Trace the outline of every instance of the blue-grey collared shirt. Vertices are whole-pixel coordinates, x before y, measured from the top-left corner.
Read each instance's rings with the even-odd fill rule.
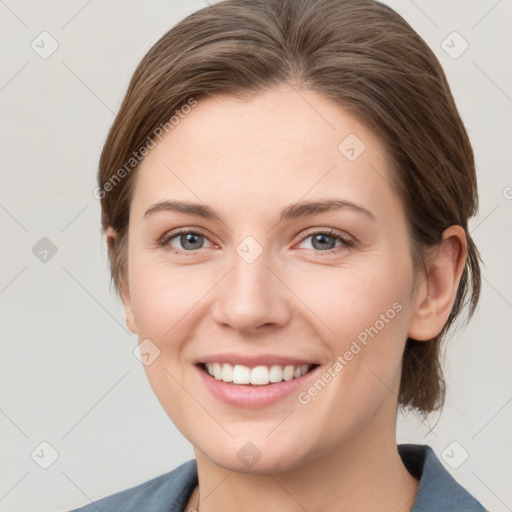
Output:
[[[196,459],[191,459],[173,470],[136,486],[111,495],[71,512],[184,512],[192,492],[198,483]],[[419,479],[419,487],[412,512],[486,512],[485,508],[451,476],[438,459],[429,445],[401,444],[396,447],[404,464],[412,475]]]

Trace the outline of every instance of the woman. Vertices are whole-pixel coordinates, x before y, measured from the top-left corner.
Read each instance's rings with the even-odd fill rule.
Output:
[[[101,155],[97,190],[115,286],[123,302],[128,328],[139,337],[141,357],[151,386],[167,414],[194,447],[196,457],[171,472],[80,509],[80,511],[257,511],[278,510],[481,511],[485,508],[449,475],[428,445],[396,445],[397,407],[427,414],[443,406],[444,384],[439,358],[440,342],[469,301],[468,320],[477,305],[480,289],[479,254],[468,231],[468,221],[477,211],[477,189],[472,149],[441,66],[428,46],[396,12],[372,0],[226,0],[189,15],[160,39],[138,65]]]

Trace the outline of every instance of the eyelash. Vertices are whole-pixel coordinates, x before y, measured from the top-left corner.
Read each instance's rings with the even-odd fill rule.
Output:
[[[340,247],[323,251],[308,249],[307,252],[318,254],[328,254],[326,255],[337,253],[339,249],[344,249],[354,247],[354,241],[348,239],[342,236],[336,231],[332,229],[312,231],[305,234],[305,236],[299,241],[302,242],[312,236],[320,234],[332,237],[341,242],[346,247]],[[186,228],[166,234],[158,243],[159,246],[166,248],[171,240],[182,234],[194,234],[203,236],[209,238],[200,230],[193,230]],[[201,249],[194,251],[189,251],[171,250],[172,254],[190,256],[196,255]]]

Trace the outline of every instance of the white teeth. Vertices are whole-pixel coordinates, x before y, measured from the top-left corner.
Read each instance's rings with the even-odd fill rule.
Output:
[[[288,365],[284,366],[278,365],[273,365],[269,367],[262,365],[252,368],[242,365],[232,365],[228,363],[221,363],[215,362],[213,363],[206,363],[206,367],[209,374],[217,380],[221,380],[225,382],[239,384],[266,385],[270,383],[278,383],[283,380],[288,381],[301,376],[308,372],[311,367],[309,364],[297,365]]]
[[[233,369],[232,377],[235,384],[249,384],[251,379],[251,370],[247,367],[240,365],[235,365]]]
[[[283,371],[280,365],[273,365],[270,367],[269,376],[269,381],[273,383],[277,383],[282,381],[283,375]]]
[[[213,374],[216,379],[221,380],[222,380],[222,377],[223,373],[221,365],[218,363],[213,363]]]
[[[225,382],[232,382],[233,380],[233,368],[231,364],[225,364],[223,365],[222,366],[222,372],[221,379]]]
[[[269,371],[268,367],[264,366],[258,366],[250,370],[250,383],[254,385],[264,385],[269,383]]]
[[[283,371],[283,378],[285,381],[289,381],[293,379],[294,377],[294,373],[295,367],[291,365],[289,365],[285,367]]]

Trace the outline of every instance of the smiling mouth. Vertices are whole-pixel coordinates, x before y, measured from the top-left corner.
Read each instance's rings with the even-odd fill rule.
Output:
[[[236,364],[213,362],[215,363],[199,363],[198,366],[211,377],[219,381],[236,385],[261,386],[276,384],[297,379],[317,368],[319,364],[289,365],[275,365],[267,366],[263,365],[252,367]]]

